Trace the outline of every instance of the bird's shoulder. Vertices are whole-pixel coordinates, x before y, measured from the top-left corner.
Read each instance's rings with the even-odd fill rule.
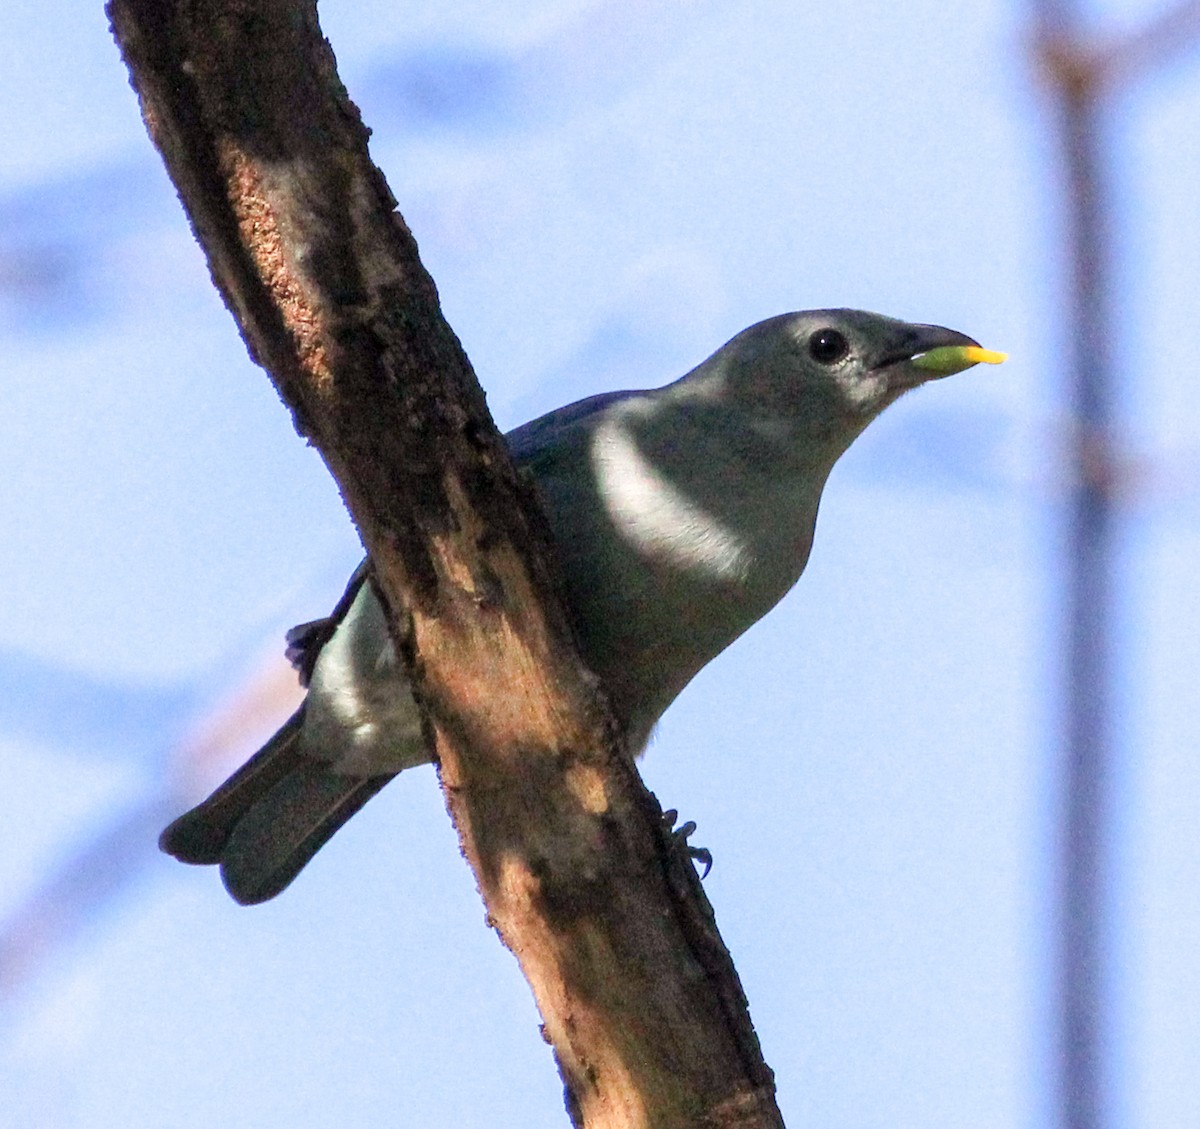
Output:
[[[550,466],[559,454],[570,450],[590,433],[610,408],[640,394],[631,390],[597,394],[551,411],[507,433],[505,438],[511,454],[518,465],[537,472]]]

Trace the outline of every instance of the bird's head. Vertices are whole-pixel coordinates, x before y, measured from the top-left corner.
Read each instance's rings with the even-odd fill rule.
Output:
[[[843,450],[868,423],[904,393],[928,381],[956,373],[979,362],[998,363],[1004,356],[981,348],[970,336],[939,326],[909,323],[859,310],[829,309],[786,314],[758,323],[736,336],[693,374],[697,391],[704,390],[734,407],[757,429]]]

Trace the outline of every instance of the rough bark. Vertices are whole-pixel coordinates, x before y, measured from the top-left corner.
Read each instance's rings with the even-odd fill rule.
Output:
[[[581,1126],[777,1126],[782,1124],[738,981],[691,867],[662,829],[660,809],[641,783],[591,677],[580,664],[556,592],[553,552],[537,502],[512,466],[467,359],[440,312],[436,291],[382,176],[368,159],[366,130],[342,86],[310,0],[110,0],[108,12],[153,140],[166,162],[218,286],[253,356],[269,373],[301,433],[321,451],[360,530],[436,746],[445,798],[495,929],[518,960],[535,994],[563,1078],[571,1118]]]

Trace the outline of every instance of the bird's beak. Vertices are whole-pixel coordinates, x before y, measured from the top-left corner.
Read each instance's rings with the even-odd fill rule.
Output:
[[[960,372],[979,363],[998,364],[1007,358],[1005,354],[985,349],[969,336],[941,326],[915,324],[907,326],[884,351],[873,367],[877,370],[886,370],[889,382],[894,387],[905,388]]]

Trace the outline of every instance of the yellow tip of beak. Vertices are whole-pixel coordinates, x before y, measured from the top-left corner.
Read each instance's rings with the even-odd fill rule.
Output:
[[[979,363],[996,364],[1003,363],[1007,358],[1007,354],[974,346],[946,346],[932,349],[912,359],[911,363],[914,367],[943,376],[954,374]]]
[[[1007,353],[987,349],[980,347],[965,347],[962,351],[965,359],[975,363],[1000,364],[1006,361],[1008,357]]]

